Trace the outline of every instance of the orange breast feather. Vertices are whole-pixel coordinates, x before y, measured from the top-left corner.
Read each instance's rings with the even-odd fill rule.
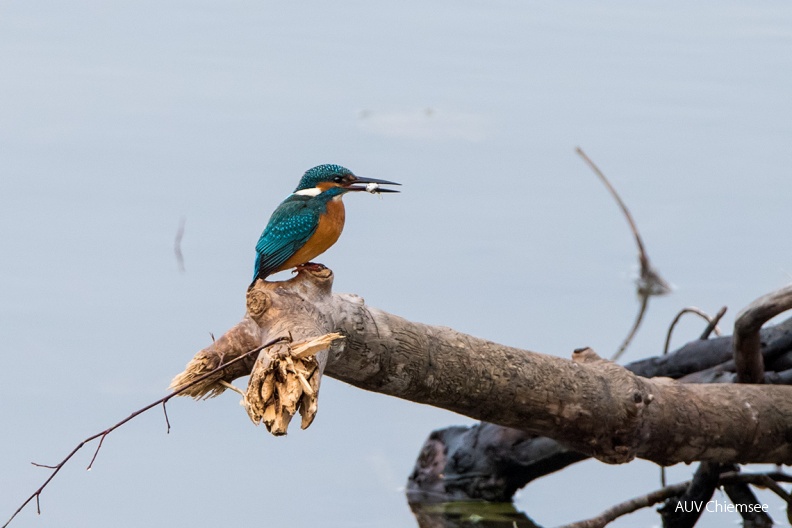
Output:
[[[345,220],[345,211],[341,196],[338,196],[327,203],[326,213],[320,217],[320,222],[313,236],[291,257],[282,265],[278,269],[278,271],[289,269],[308,262],[323,253],[333,245],[339,238],[343,229]]]

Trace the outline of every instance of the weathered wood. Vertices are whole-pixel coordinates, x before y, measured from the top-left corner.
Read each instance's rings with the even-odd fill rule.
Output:
[[[470,427],[455,426],[433,431],[423,445],[417,458],[413,472],[409,476],[406,493],[409,503],[422,503],[483,500],[494,502],[511,502],[514,493],[531,481],[554,472],[589,457],[549,438],[494,424],[483,422]]]
[[[735,322],[734,356],[738,381],[742,383],[762,383],[764,379],[764,360],[761,350],[760,328],[770,319],[792,307],[792,285],[786,287],[755,300],[739,314]]]
[[[195,385],[182,394],[196,398],[214,397],[225,391],[232,380],[250,374],[247,390],[244,394],[242,403],[254,425],[264,424],[273,435],[286,435],[291,418],[298,412],[302,415],[301,427],[305,429],[311,424],[317,412],[320,381],[327,359],[327,350],[331,343],[343,337],[332,332],[332,320],[302,301],[310,297],[323,298],[330,294],[332,275],[329,269],[316,267],[310,274],[310,280],[295,280],[282,283],[259,281],[247,292],[247,310],[243,320],[210,346],[200,351],[188,364],[184,372],[175,377],[170,386],[175,390],[228,361],[277,338],[288,338],[288,343],[278,343],[261,351],[257,357],[248,361],[242,361],[222,374]],[[300,340],[298,345],[289,344]]]
[[[716,369],[734,372],[735,367],[733,357],[733,336],[724,336],[703,340],[699,339],[691,341],[672,353],[665,355],[658,355],[629,363],[624,366],[636,374],[646,377],[662,376],[677,379],[687,375],[693,375],[708,369]],[[776,362],[783,356],[788,354],[792,360],[792,317],[777,325],[762,329],[760,333],[760,345],[766,368],[773,370],[785,370],[792,367],[792,363],[785,368],[776,366]]]
[[[572,361],[500,345],[446,328],[414,323],[365,305],[360,296],[331,294],[332,273],[307,270],[282,283],[258,282],[248,295],[248,314],[261,328],[261,341],[290,332],[302,338],[338,331],[347,337],[332,346],[327,356],[317,355],[320,374],[326,358],[325,373],[358,387],[454,411],[483,420],[549,437],[608,463],[622,463],[638,457],[664,464],[702,460],[726,463],[768,462],[792,464],[792,387],[776,386],[693,385],[636,376],[620,366],[598,358],[589,348],[575,352]],[[200,353],[230,358],[245,352],[230,346],[220,349],[219,342]],[[229,336],[224,344],[243,341]],[[207,392],[218,392],[217,387],[206,387]]]
[[[510,501],[514,492],[536,479],[547,475],[588,457],[549,438],[518,430],[483,422],[467,427],[453,426],[431,432],[419,454],[407,484],[407,497],[410,502],[439,502],[453,500],[473,500]],[[671,353],[629,363],[624,367],[637,375],[647,377],[659,376],[677,378],[690,383],[734,383],[736,377],[733,356],[732,336],[705,340],[698,339],[688,343]],[[762,329],[760,333],[761,351],[767,368],[788,369],[781,372],[765,372],[766,383],[792,384],[792,334],[792,317],[778,324]],[[692,372],[694,368],[705,369],[699,372]]]

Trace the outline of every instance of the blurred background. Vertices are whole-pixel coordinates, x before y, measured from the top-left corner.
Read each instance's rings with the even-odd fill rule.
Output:
[[[309,166],[339,162],[358,174],[403,183],[401,195],[347,197],[347,226],[340,242],[319,259],[336,272],[335,291],[359,293],[372,305],[413,320],[443,325],[502,343],[566,357],[583,345],[609,357],[625,337],[639,305],[633,284],[638,268],[633,237],[610,195],[573,150],[580,145],[608,176],[633,212],[655,266],[676,289],[668,296],[652,299],[643,326],[622,361],[660,354],[668,325],[678,310],[692,304],[714,314],[723,304],[730,308],[721,326],[730,333],[734,317],[748,302],[791,281],[792,7],[785,2],[518,2],[514,1],[298,2],[205,1],[65,2],[31,0],[0,2],[0,333],[4,373],[0,391],[0,522],[5,520],[50,473],[29,463],[55,464],[79,442],[165,394],[170,380],[196,352],[239,320],[252,273],[255,243],[270,214]],[[60,527],[215,526],[219,524],[298,527],[415,526],[402,490],[423,441],[432,429],[472,422],[463,416],[355,389],[326,377],[315,423],[279,439],[252,425],[232,392],[206,402],[177,399],[169,403],[170,435],[160,410],[153,410],[108,436],[91,473],[84,472],[95,445],[80,452],[42,494],[40,518],[31,504],[11,526]],[[587,461],[530,485],[515,503],[539,524],[551,526],[593,516],[612,504],[660,487],[657,467],[641,461],[618,467]],[[677,327],[672,348],[698,336],[704,324],[692,317]],[[620,520],[615,526],[651,526],[661,522],[651,509]],[[738,520],[728,514],[709,514],[699,526],[721,526]],[[183,274],[174,255],[174,239],[183,219]],[[687,479],[692,468],[680,465],[669,470],[669,483]],[[766,497],[775,520],[785,519],[781,504]]]

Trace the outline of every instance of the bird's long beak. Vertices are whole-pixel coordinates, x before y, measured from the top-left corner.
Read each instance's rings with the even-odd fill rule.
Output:
[[[353,191],[367,191],[373,193],[381,193],[386,192],[395,193],[400,191],[393,189],[380,187],[383,185],[402,185],[398,183],[390,181],[363,177],[356,177],[354,181],[347,187],[348,190]]]

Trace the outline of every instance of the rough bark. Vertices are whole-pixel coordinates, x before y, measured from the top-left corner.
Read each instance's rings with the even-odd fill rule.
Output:
[[[210,346],[202,350],[189,362],[185,371],[174,378],[170,388],[176,390],[224,363],[274,340],[281,338],[289,343],[279,342],[262,350],[257,357],[242,361],[214,376],[184,391],[183,395],[198,398],[215,397],[231,387],[230,381],[250,374],[247,391],[243,395],[243,405],[252,421],[257,425],[264,423],[268,431],[275,435],[285,435],[291,419],[298,411],[302,417],[301,427],[305,429],[311,424],[318,410],[318,396],[321,376],[326,364],[329,344],[342,336],[332,333],[332,319],[306,301],[310,298],[325,298],[330,295],[332,271],[316,268],[309,276],[311,280],[294,280],[282,283],[259,281],[247,292],[245,317],[241,321]],[[291,346],[296,340],[301,342],[298,347]]]
[[[257,344],[289,333],[301,339],[334,331],[346,336],[317,358],[320,375],[326,357],[325,373],[357,387],[451,410],[482,420],[544,436],[548,436],[608,463],[623,463],[638,457],[664,464],[702,460],[725,463],[767,462],[792,464],[792,388],[784,386],[686,385],[667,379],[645,379],[598,357],[589,348],[575,351],[572,361],[500,345],[441,327],[412,322],[365,305],[360,296],[331,294],[332,274],[327,270],[308,270],[283,283],[258,282],[248,294],[248,311],[243,322],[212,346],[199,352],[200,362],[218,364],[248,351],[238,346],[251,340],[251,319],[261,329]],[[217,394],[223,390],[215,382],[201,386],[200,394]],[[247,363],[253,381],[262,362]],[[238,371],[224,375],[226,383],[241,375]],[[248,386],[248,393],[261,388]],[[239,331],[247,338],[234,337]]]
[[[551,439],[483,422],[469,427],[452,427],[432,432],[421,450],[407,485],[408,501],[480,500],[510,501],[514,492],[534,480],[588,457],[577,452]],[[672,377],[690,383],[736,383],[733,335],[705,340],[697,339],[686,344],[672,353],[635,361],[624,366],[628,370],[643,377]],[[792,384],[792,317],[776,325],[761,329],[759,343],[766,368],[782,372],[765,371],[765,383]],[[451,479],[442,477],[452,475]]]

